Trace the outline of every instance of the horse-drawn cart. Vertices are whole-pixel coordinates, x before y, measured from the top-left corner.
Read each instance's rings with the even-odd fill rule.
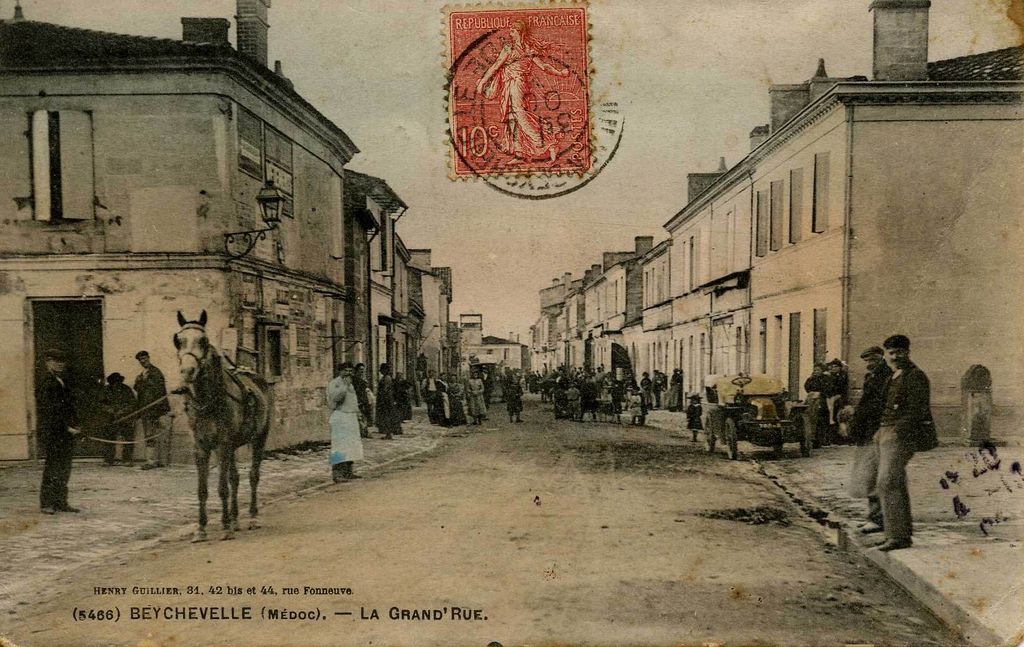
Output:
[[[756,445],[774,448],[777,454],[781,452],[785,443],[799,443],[801,455],[809,457],[813,431],[805,422],[804,411],[807,407],[803,403],[790,401],[788,393],[780,380],[764,375],[746,376],[742,374],[718,377],[706,391],[707,402],[705,423],[708,451],[713,452],[719,439],[727,445],[729,457],[735,461],[738,457],[738,441],[746,441]]]

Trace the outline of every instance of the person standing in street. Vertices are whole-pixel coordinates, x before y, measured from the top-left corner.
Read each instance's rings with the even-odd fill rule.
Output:
[[[372,418],[372,409],[370,405],[368,385],[365,370],[365,365],[361,363],[357,363],[352,371],[351,378],[351,382],[357,396],[359,416],[359,424],[360,436],[363,438],[369,438],[369,428]]]
[[[169,452],[169,432],[165,433],[164,418],[171,410],[167,398],[167,391],[164,376],[160,369],[151,363],[148,351],[142,350],[134,356],[141,366],[143,371],[135,378],[134,387],[139,408],[150,407],[140,414],[146,443],[146,463],[140,468],[146,470],[164,466],[169,459],[165,454]]]
[[[667,387],[667,378],[665,374],[659,370],[655,370],[652,382],[653,398],[654,400],[651,409],[662,409],[662,396]]]
[[[886,386],[885,401],[879,428],[875,436],[879,459],[876,492],[881,504],[885,541],[877,547],[883,551],[903,549],[912,546],[912,515],[907,482],[906,467],[914,452],[934,448],[937,444],[930,408],[930,385],[926,374],[910,360],[910,339],[903,335],[893,335],[883,342],[885,363],[894,371]]]
[[[359,406],[358,397],[353,384],[353,366],[347,362],[338,366],[337,375],[327,386],[327,396],[328,406],[331,412],[329,419],[331,444],[330,461],[332,472],[332,479],[335,483],[360,477],[353,472],[353,463],[363,458],[362,438],[360,433]]]
[[[486,404],[484,400],[484,385],[477,368],[471,371],[471,376],[467,382],[467,403],[470,418],[473,420],[472,424],[479,426],[486,417],[487,411]]]
[[[390,367],[387,363],[379,365],[380,378],[378,382],[376,406],[376,421],[379,432],[384,435],[385,439],[392,439],[394,435],[402,434],[401,425],[401,413],[398,408],[395,382],[391,375]]]
[[[440,423],[442,415],[441,412],[443,407],[440,397],[440,381],[436,379],[434,371],[427,372],[427,376],[423,381],[421,392],[424,398],[428,414],[428,418],[431,423],[436,425]]]
[[[874,441],[885,407],[886,387],[892,375],[892,371],[885,361],[883,348],[872,346],[861,353],[860,357],[866,362],[867,372],[864,379],[861,397],[850,413],[848,427],[849,440],[857,446],[850,481],[849,494],[857,498],[868,498],[868,520],[859,527],[862,534],[880,533],[883,529],[883,518],[881,505],[875,490],[878,473],[878,448]]]
[[[396,397],[397,404],[401,417],[401,421],[412,421],[412,412],[413,390],[409,380],[406,379],[403,374],[398,374],[395,379]]]
[[[669,383],[668,407],[670,411],[683,411],[685,407],[683,387],[684,377],[682,370],[677,368],[673,370]]]
[[[503,386],[503,391],[510,422],[522,423],[521,415],[523,407],[522,397],[523,391],[520,377],[517,372],[510,372],[507,377]]]
[[[689,396],[690,404],[686,407],[687,426],[692,434],[692,442],[698,442],[698,432],[703,430],[702,417],[703,413],[700,396],[696,394]]]
[[[121,373],[113,372],[107,378],[107,385],[104,389],[101,400],[101,405],[107,425],[105,437],[111,441],[123,441],[122,460],[126,465],[131,465],[134,455],[135,416],[128,417],[137,407],[135,394],[130,387],[124,384],[125,378]],[[117,446],[114,442],[104,443],[104,464],[110,466],[115,464]]]
[[[58,512],[80,512],[68,504],[68,484],[71,471],[74,439],[80,432],[77,428],[78,421],[71,391],[67,381],[67,358],[62,350],[50,349],[45,352],[46,370],[36,389],[37,408],[38,412],[37,433],[45,456],[40,493],[41,513],[52,515]]]

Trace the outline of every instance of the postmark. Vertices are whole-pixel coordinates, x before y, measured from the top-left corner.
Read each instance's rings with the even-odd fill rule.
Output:
[[[563,189],[578,185],[595,169],[594,122],[590,104],[590,72],[587,6],[575,4],[504,8],[470,6],[445,8],[445,16],[450,164],[453,178],[483,177],[499,190],[536,197],[549,197]]]

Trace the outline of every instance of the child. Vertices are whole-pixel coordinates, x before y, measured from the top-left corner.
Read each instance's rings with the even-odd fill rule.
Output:
[[[686,410],[687,424],[692,433],[692,442],[697,442],[698,431],[703,429],[701,418],[702,416],[702,409],[700,396],[695,394],[690,396],[690,403]]]
[[[627,397],[627,404],[631,418],[631,425],[645,426],[645,416],[644,395],[639,391],[631,388]]]
[[[577,421],[582,421],[581,398],[580,390],[577,387],[575,383],[571,383],[566,392],[566,397],[570,414],[572,420]]]

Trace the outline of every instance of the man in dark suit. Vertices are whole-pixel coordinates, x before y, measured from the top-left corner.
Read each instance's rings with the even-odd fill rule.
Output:
[[[146,462],[140,469],[150,469],[164,466],[169,460],[169,433],[166,432],[162,418],[171,411],[167,398],[167,392],[164,375],[159,368],[152,364],[149,353],[143,349],[134,356],[142,368],[134,383],[134,388],[137,398],[137,403],[140,408],[152,405],[141,414],[144,435],[147,439],[146,444]]]
[[[878,453],[874,440],[885,406],[885,393],[892,371],[885,362],[883,348],[872,346],[861,353],[860,357],[866,362],[867,368],[861,396],[849,415],[848,434],[850,441],[858,446],[851,477],[851,496],[868,498],[868,521],[860,526],[860,532],[866,534],[881,532],[883,528],[883,516],[880,502],[875,491],[878,469]]]
[[[879,428],[874,438],[879,452],[879,461],[876,491],[882,507],[885,541],[878,548],[883,551],[902,549],[912,545],[912,521],[906,471],[906,467],[915,450],[928,448],[929,439],[934,439],[934,430],[930,410],[930,385],[926,374],[910,360],[910,340],[904,335],[893,335],[883,342],[886,364],[894,371],[886,387],[884,406]]]
[[[61,350],[52,349],[45,352],[46,371],[36,389],[38,417],[37,431],[45,457],[40,493],[40,504],[42,513],[51,515],[57,512],[80,512],[68,504],[68,484],[72,463],[74,437],[81,432],[75,427],[78,423],[71,391],[67,382],[67,358]]]

